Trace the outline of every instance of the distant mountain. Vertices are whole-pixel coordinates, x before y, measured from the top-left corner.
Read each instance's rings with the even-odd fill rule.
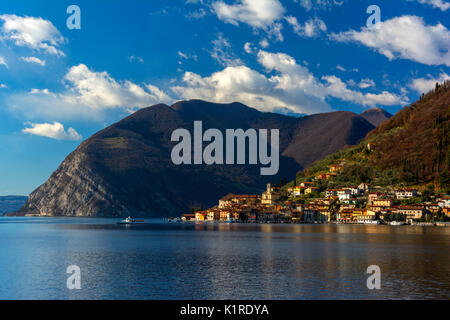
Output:
[[[433,188],[440,192],[450,192],[450,151],[448,146],[450,141],[450,80],[443,84],[436,87],[436,89],[421,97],[420,100],[401,110],[390,119],[380,125],[367,135],[366,139],[357,145],[334,153],[317,162],[299,175],[301,179],[309,179],[316,176],[322,172],[326,172],[331,164],[339,164],[343,165],[343,171],[334,178],[319,182],[325,187],[335,187],[355,185],[361,182],[367,182],[379,186],[415,186],[425,188]]]
[[[97,133],[85,141],[69,155],[47,181],[30,195],[29,200],[19,214],[29,212],[53,215],[114,216],[132,215],[157,217],[177,214],[202,206],[212,206],[222,196],[229,193],[259,193],[268,181],[279,182],[281,178],[292,176],[300,169],[307,167],[316,160],[349,145],[355,144],[374,128],[368,121],[351,112],[336,112],[303,117],[299,118],[272,113],[263,113],[239,103],[225,104],[210,103],[198,100],[178,102],[171,106],[161,104],[143,109]],[[277,176],[260,176],[260,165],[172,165],[170,153],[175,143],[170,141],[171,133],[178,128],[185,128],[192,132],[194,120],[203,120],[203,132],[209,128],[217,128],[223,132],[227,129],[244,129],[253,128],[280,129],[280,170]]]
[[[346,146],[350,146],[357,143],[369,132],[374,128],[367,120],[351,112],[341,111],[329,113],[317,114],[298,119],[296,126],[288,145],[284,151],[283,155],[294,158],[304,169],[309,166],[315,161],[323,158],[327,155],[341,149]]]
[[[373,125],[376,127],[380,125],[382,123],[391,118],[393,115],[386,111],[380,108],[374,108],[364,111],[359,115],[368,121]]]
[[[17,210],[23,206],[26,202],[28,197],[24,196],[0,196],[0,215],[3,215]]]

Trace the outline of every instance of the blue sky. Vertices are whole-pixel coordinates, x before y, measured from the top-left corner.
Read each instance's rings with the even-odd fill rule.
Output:
[[[45,181],[67,155],[77,147],[82,140],[140,108],[161,102],[170,104],[178,100],[197,98],[219,102],[239,101],[263,111],[271,111],[290,114],[307,114],[343,110],[359,113],[371,107],[382,107],[393,114],[439,82],[450,77],[450,3],[446,0],[397,0],[393,1],[337,0],[163,0],[29,1],[0,2],[0,195],[15,194],[27,195]],[[74,3],[81,9],[81,29],[68,29],[66,9]],[[365,12],[370,5],[378,5],[381,11],[381,20],[374,28],[368,29],[365,24],[370,15]]]

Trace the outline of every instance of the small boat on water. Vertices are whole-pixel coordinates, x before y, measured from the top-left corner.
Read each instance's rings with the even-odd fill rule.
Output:
[[[397,221],[393,221],[389,223],[391,226],[398,226],[406,224],[403,222]]]
[[[119,224],[124,225],[139,224],[145,224],[147,223],[143,220],[139,220],[131,218],[132,217],[127,217],[127,218],[119,222],[116,223]]]
[[[379,220],[373,220],[369,221],[365,221],[364,224],[370,224],[374,225],[373,224],[377,225],[381,223],[380,222]]]

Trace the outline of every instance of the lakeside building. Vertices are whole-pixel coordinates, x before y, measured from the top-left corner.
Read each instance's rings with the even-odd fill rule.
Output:
[[[338,197],[339,200],[347,200],[351,199],[354,194],[354,189],[352,188],[344,188],[340,189],[330,189],[325,191],[325,196],[327,197],[331,197],[335,196]]]
[[[181,221],[210,222],[248,222],[279,223],[327,223],[334,222],[339,223],[372,224],[400,219],[409,223],[416,223],[432,217],[438,217],[443,220],[442,213],[450,217],[449,195],[442,196],[434,202],[419,203],[412,205],[398,205],[404,197],[409,197],[419,194],[415,189],[398,189],[394,192],[401,191],[400,200],[397,193],[389,195],[390,191],[382,192],[367,192],[362,190],[370,190],[368,184],[361,184],[357,187],[351,186],[338,189],[327,189],[321,192],[314,182],[303,182],[288,189],[289,196],[284,195],[279,187],[275,187],[268,183],[265,191],[261,195],[243,195],[229,194],[221,198],[217,206],[204,210],[198,211],[193,214],[183,214]],[[307,196],[309,192],[315,194]]]
[[[242,195],[228,194],[219,200],[219,208],[225,208],[229,206],[231,204],[242,204],[240,205],[249,204],[254,204],[258,203],[260,199],[260,195]]]
[[[343,188],[345,189],[338,189],[337,191],[337,195],[340,201],[345,200],[351,199],[352,193],[351,189],[347,188]]]
[[[233,218],[231,212],[226,210],[220,210],[219,213],[219,220],[223,222],[232,221]]]
[[[378,213],[382,212],[388,208],[390,208],[390,206],[381,206],[369,205],[367,208],[373,211]]]
[[[344,167],[341,165],[332,164],[331,166],[330,164],[329,171],[332,172],[339,172],[343,171]]]
[[[418,219],[422,218],[422,217],[426,211],[424,207],[425,206],[418,206],[420,205],[412,206],[414,205],[411,205],[407,206],[394,206],[393,208],[394,212],[398,214],[402,214],[406,216],[406,222],[411,223],[414,219]]]
[[[337,213],[336,216],[336,221],[340,223],[352,223],[353,221],[353,209],[343,209]]]
[[[310,186],[305,189],[305,194],[310,194],[314,192],[317,192],[318,191],[318,187],[317,187]]]
[[[382,198],[378,198],[374,200],[371,202],[371,206],[376,207],[390,207],[394,204],[393,199],[386,197]]]
[[[208,214],[204,211],[197,211],[195,214],[195,221],[198,222],[202,222],[206,221],[207,215]]]
[[[328,172],[324,173],[321,173],[317,175],[316,175],[315,179],[318,180],[324,180],[329,179],[333,177],[336,177],[338,174],[335,172]]]
[[[395,190],[395,195],[397,199],[406,199],[410,198],[415,197],[419,194],[418,193],[416,189],[399,189]]]
[[[444,214],[448,217],[450,217],[450,209],[448,206],[447,208],[443,208],[443,210],[442,210]]]
[[[365,193],[370,191],[370,184],[364,183],[360,183],[362,184],[359,184],[357,188],[358,188],[360,194],[365,194]]]
[[[378,214],[376,211],[369,209],[365,210],[363,210],[361,214],[358,214],[356,218],[358,223],[371,223],[376,220],[377,220],[377,216]]]
[[[187,221],[195,221],[196,217],[196,215],[194,214],[183,214],[181,218],[181,220],[186,222]]]
[[[425,207],[426,210],[433,214],[436,214],[440,212],[441,208],[438,203],[424,203]]]
[[[446,195],[438,199],[438,205],[442,208],[450,208],[450,195]]]
[[[370,192],[368,196],[368,200],[369,204],[372,204],[373,201],[380,199],[386,196],[386,195],[380,192]]]
[[[350,206],[350,205],[354,206],[358,205],[359,201],[359,199],[357,198],[348,198],[350,199],[345,199],[341,200],[341,204],[344,205]]]
[[[307,206],[309,207],[304,207],[302,212],[303,214],[303,221],[306,223],[312,223],[316,222],[316,218],[317,216],[318,210],[316,209],[312,206]]]
[[[305,190],[309,188],[307,186],[303,186],[299,185],[301,186],[296,186],[293,188],[292,189],[292,193],[290,193],[294,196],[299,196],[303,194],[305,194]]]
[[[220,221],[221,215],[221,211],[218,209],[214,209],[214,208],[212,209],[208,209],[207,212],[206,221],[212,222],[215,221]]]
[[[314,184],[316,183],[312,182],[302,182],[300,185],[300,186],[305,187],[314,187]]]
[[[279,188],[271,187],[273,186],[269,183],[268,182],[266,191],[262,194],[261,204],[271,205],[275,204],[275,200],[276,202],[280,197]]]

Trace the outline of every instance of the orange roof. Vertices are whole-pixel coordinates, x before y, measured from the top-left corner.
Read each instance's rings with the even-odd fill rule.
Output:
[[[257,198],[260,196],[258,195],[237,195],[230,193],[219,200],[226,201],[233,199],[238,199],[253,198]]]
[[[423,206],[405,205],[403,206],[401,205],[397,206],[393,206],[393,208],[405,210],[419,210],[423,209]]]

